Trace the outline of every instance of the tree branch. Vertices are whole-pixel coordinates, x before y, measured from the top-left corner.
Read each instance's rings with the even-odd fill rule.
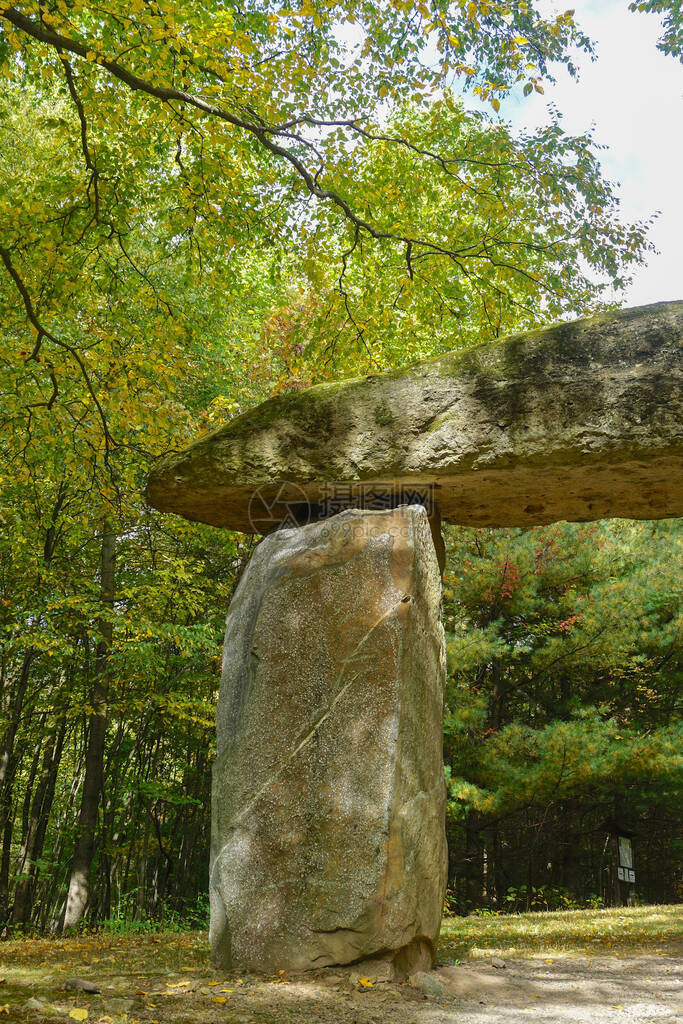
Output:
[[[21,296],[28,319],[38,334],[33,350],[26,360],[40,361],[39,354],[43,339],[47,339],[70,355],[77,364],[89,394],[95,406],[102,425],[105,444],[104,462],[108,464],[110,452],[115,443],[110,433],[105,413],[95,391],[81,355],[75,348],[57,337],[44,327],[38,319],[32,300],[23,280],[13,264],[9,251],[0,244],[0,257]],[[52,408],[56,395],[57,384],[54,374],[49,372],[53,385],[53,395],[47,405],[48,409]]]
[[[28,17],[12,6],[0,8],[0,16],[20,31],[42,43],[52,47],[62,56],[62,50],[91,61],[94,53],[96,63],[130,88],[170,104],[174,101],[194,108],[203,114],[220,119],[250,134],[271,154],[289,163],[312,196],[335,205],[354,226],[376,240],[383,240],[402,244],[409,259],[415,248],[447,257],[462,269],[461,253],[431,240],[378,228],[357,214],[349,202],[335,190],[322,186],[319,182],[320,168],[314,175],[296,154],[276,142],[271,136],[280,135],[295,139],[300,145],[311,145],[305,138],[290,134],[289,128],[298,123],[307,123],[313,126],[319,125],[346,124],[359,133],[376,140],[382,139],[406,145],[414,151],[437,161],[449,173],[446,160],[426,150],[421,150],[404,140],[388,136],[373,136],[354,122],[327,122],[307,116],[279,125],[269,126],[255,115],[255,120],[247,120],[195,94],[168,86],[157,85],[136,74],[115,60],[98,53],[95,44],[68,37]],[[488,254],[479,253],[474,258],[491,260]]]
[[[82,151],[83,151],[86,166],[91,173],[87,190],[88,194],[93,187],[95,219],[98,223],[100,219],[99,212],[100,204],[99,200],[98,181],[99,173],[88,145],[87,124],[83,104],[77,91],[73,74],[68,58],[58,49],[59,56],[63,67],[69,91],[77,110],[80,124]]]

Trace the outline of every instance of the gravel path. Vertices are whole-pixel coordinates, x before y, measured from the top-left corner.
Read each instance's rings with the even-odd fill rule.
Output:
[[[682,1020],[683,998],[682,960],[671,955],[645,955],[640,956],[528,958],[507,962],[505,968],[497,970],[488,964],[447,967],[431,972],[424,984],[435,991],[442,987],[441,994],[428,994],[407,985],[377,985],[361,990],[339,975],[279,986],[276,1000],[273,992],[254,984],[246,991],[236,1021],[319,1022],[323,1024],[513,1024],[530,1019],[536,1024],[666,1024]]]

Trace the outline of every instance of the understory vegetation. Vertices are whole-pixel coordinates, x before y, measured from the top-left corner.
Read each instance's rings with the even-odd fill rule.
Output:
[[[612,834],[618,830],[632,837],[636,874],[636,899],[666,903],[681,897],[680,772],[681,592],[680,588],[681,534],[679,521],[640,523],[613,520],[589,524],[561,524],[524,531],[449,530],[449,561],[444,583],[449,672],[445,728],[445,746],[449,793],[450,905],[461,914],[480,906],[503,910],[543,910],[609,905],[615,900]]]

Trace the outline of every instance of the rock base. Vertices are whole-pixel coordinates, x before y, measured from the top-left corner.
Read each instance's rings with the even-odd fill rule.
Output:
[[[224,968],[238,965],[257,970],[300,970],[356,963],[372,958],[391,964],[395,977],[430,968],[439,931],[446,876],[445,791],[442,762],[444,655],[439,569],[426,513],[420,506],[403,506],[387,512],[347,511],[323,522],[270,534],[258,546],[236,592],[228,614],[218,718],[218,755],[213,774],[210,937],[213,961]]]

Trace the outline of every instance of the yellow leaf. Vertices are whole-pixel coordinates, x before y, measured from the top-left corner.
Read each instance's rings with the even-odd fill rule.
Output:
[[[373,987],[373,983],[368,977],[363,977],[359,979],[359,984],[364,988],[368,988]]]
[[[83,1021],[87,1019],[89,1014],[88,1010],[83,1008],[73,1008],[69,1013],[69,1018],[78,1021]]]
[[[499,112],[500,108],[500,101],[495,97],[491,99],[491,104],[493,108],[496,112]]]
[[[223,1003],[227,1002],[227,1000],[225,996],[215,996],[212,1001],[216,1003]]]

